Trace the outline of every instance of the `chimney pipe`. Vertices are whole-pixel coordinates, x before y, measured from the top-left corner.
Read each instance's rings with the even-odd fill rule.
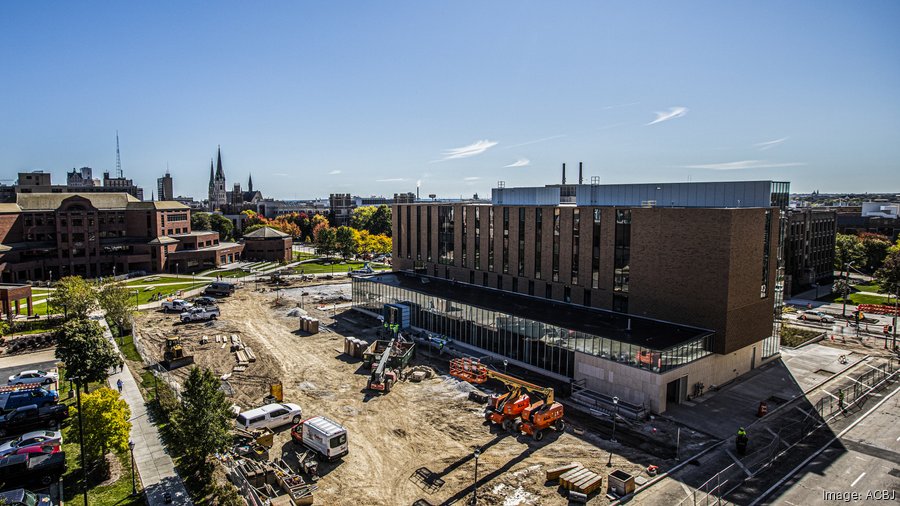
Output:
[[[562,165],[562,184],[565,185],[566,183],[566,166],[564,162]]]
[[[579,174],[578,183],[579,185],[583,184],[583,162],[579,162]]]

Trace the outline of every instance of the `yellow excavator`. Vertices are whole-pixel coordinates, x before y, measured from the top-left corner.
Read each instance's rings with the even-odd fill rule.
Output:
[[[477,359],[471,358],[459,358],[450,361],[450,375],[474,384],[483,384],[489,379],[494,379],[503,383],[508,389],[507,393],[491,395],[484,416],[487,421],[501,426],[506,430],[510,430],[532,436],[535,441],[543,440],[544,431],[549,428],[559,431],[564,430],[564,409],[562,404],[556,402],[553,388],[539,386],[500,372],[491,370]]]
[[[165,344],[165,349],[163,355],[164,360],[160,362],[165,369],[170,370],[195,363],[193,355],[186,355],[178,337],[167,337]]]

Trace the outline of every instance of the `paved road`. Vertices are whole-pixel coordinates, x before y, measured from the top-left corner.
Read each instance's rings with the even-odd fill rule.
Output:
[[[839,493],[841,498],[852,497],[846,494],[858,494],[858,500],[845,501],[849,504],[900,504],[900,430],[900,395],[895,395],[866,418],[836,441],[797,473],[798,480],[785,484],[780,495],[769,499],[765,504],[795,506],[834,504],[841,501],[825,497],[825,491]],[[887,491],[887,498],[880,500],[873,495],[878,491]]]
[[[37,352],[10,356],[5,356],[0,359],[0,385],[5,385],[7,380],[10,376],[27,369],[41,369],[46,370],[55,366],[57,361],[55,358],[55,348],[43,350]]]

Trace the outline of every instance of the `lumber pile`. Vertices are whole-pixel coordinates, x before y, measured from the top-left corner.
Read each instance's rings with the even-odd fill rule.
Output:
[[[588,495],[597,490],[602,486],[602,476],[585,468],[579,463],[573,463],[547,470],[547,480],[550,481],[558,480],[561,487],[567,490]]]
[[[251,348],[248,346],[244,348],[244,352],[245,352],[249,362],[256,362],[257,359]]]

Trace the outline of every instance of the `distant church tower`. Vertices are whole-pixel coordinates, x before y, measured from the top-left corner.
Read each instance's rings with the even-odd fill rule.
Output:
[[[213,171],[213,163],[211,159],[210,171],[209,192],[208,198],[210,211],[220,210],[224,210],[227,204],[226,187],[226,182],[222,165],[221,150],[219,146],[217,153],[217,160],[215,174]]]

